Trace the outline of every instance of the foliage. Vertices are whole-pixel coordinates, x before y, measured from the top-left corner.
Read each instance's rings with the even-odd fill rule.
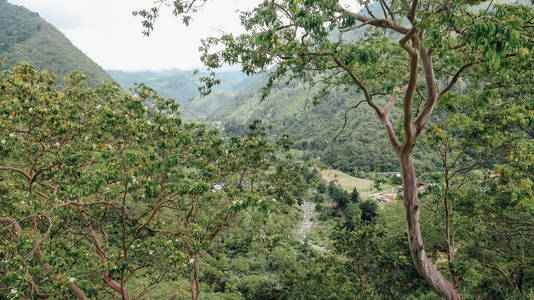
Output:
[[[359,192],[358,191],[356,187],[355,187],[350,194],[350,202],[355,203],[359,202],[360,200]]]
[[[53,76],[37,72],[28,64],[0,73],[1,108],[0,115],[0,215],[2,242],[0,247],[1,293],[12,298],[28,297],[33,294],[58,297],[68,291],[78,296],[97,297],[117,293],[129,300],[134,288],[141,296],[158,283],[193,272],[192,293],[199,292],[199,264],[213,240],[242,212],[253,207],[266,212],[276,200],[290,203],[299,190],[297,166],[287,167],[287,163],[276,166],[277,146],[266,141],[264,127],[258,122],[252,125],[246,139],[234,137],[227,141],[220,138],[216,130],[208,130],[202,125],[183,122],[173,101],[162,98],[144,84],[135,88],[135,96],[123,95],[117,85],[105,85],[96,89],[88,88],[83,75],[74,73],[63,90],[55,89]],[[147,284],[140,289],[130,279],[144,277]],[[277,144],[285,150],[287,141],[281,139]],[[283,190],[280,186],[293,186],[292,190]],[[154,103],[154,108],[148,108],[145,103]]]
[[[528,220],[533,218],[533,187],[534,176],[532,151],[533,147],[532,122],[534,114],[532,80],[532,61],[521,57],[509,58],[505,64],[518,72],[511,72],[505,69],[489,70],[486,66],[473,70],[472,76],[485,83],[483,87],[473,84],[466,84],[466,93],[454,93],[438,106],[439,119],[435,120],[425,140],[435,151],[436,157],[441,161],[440,172],[427,177],[434,184],[423,192],[429,215],[435,222],[428,222],[428,232],[433,248],[447,252],[447,247],[452,249],[448,258],[451,276],[457,276],[460,286],[470,290],[472,294],[487,298],[527,297],[533,281],[531,267],[534,256],[531,250],[532,234]],[[442,233],[450,231],[449,238]],[[443,226],[443,221],[451,227]]]

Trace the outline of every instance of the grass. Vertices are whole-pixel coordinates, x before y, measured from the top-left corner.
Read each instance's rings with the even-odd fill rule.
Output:
[[[372,189],[373,181],[368,179],[357,178],[340,171],[331,169],[329,169],[320,171],[322,178],[327,182],[331,181],[336,180],[340,187],[348,192],[352,192],[353,189],[356,188],[360,194],[363,199],[372,198],[376,198],[379,194],[383,192],[390,191],[394,187],[388,184],[382,185],[380,190],[376,190]]]
[[[373,184],[372,180],[357,178],[349,175],[343,172],[336,170],[329,169],[321,171],[321,177],[328,182],[336,180],[340,187],[349,192],[351,192],[355,187],[360,192],[369,192]]]

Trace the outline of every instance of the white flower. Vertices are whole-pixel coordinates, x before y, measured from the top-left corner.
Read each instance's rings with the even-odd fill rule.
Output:
[[[194,257],[193,259],[192,257],[189,261],[190,264],[193,264],[195,261]]]
[[[238,201],[239,205],[242,205],[244,203],[242,202],[244,201],[240,200]]]
[[[14,137],[14,135],[15,134],[11,133],[10,132],[9,137]]]
[[[85,136],[85,141],[88,141],[89,137],[88,139],[88,136]]]
[[[161,125],[159,128],[160,131],[164,131],[163,127]]]
[[[60,147],[60,143],[58,142],[56,142],[55,145],[56,147]]]
[[[70,277],[69,280],[70,283],[73,283],[76,279],[72,277]]]
[[[96,109],[100,109],[101,107],[101,105],[99,103],[96,107]]]
[[[167,243],[172,243],[172,240],[168,240]]]
[[[16,294],[18,292],[17,289],[11,289],[10,292],[12,294]]]
[[[132,176],[132,183],[136,183],[136,177],[134,176]]]
[[[152,250],[150,250],[149,253],[151,255],[155,252]]]
[[[147,122],[147,123],[149,126],[153,124],[152,123],[149,119]]]
[[[232,200],[232,205],[234,205],[234,207],[237,203],[238,202],[234,200],[233,202]]]
[[[96,149],[96,145],[94,143],[93,145],[93,149]]]
[[[4,140],[3,138],[0,142],[3,144],[7,143],[6,142],[5,138]]]
[[[222,189],[222,185],[218,184],[215,184],[213,187],[214,190],[221,190]]]
[[[30,114],[33,110],[33,108],[30,107],[29,110]]]

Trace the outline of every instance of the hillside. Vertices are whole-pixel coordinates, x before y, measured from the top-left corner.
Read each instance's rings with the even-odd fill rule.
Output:
[[[278,86],[270,97],[264,101],[260,101],[261,89],[265,83],[265,78],[261,77],[252,82],[244,89],[238,92],[220,90],[207,97],[198,97],[182,106],[182,111],[186,119],[204,122],[223,129],[228,135],[241,135],[251,121],[258,118],[263,119],[266,125],[272,125],[271,134],[278,135],[288,134],[295,141],[294,148],[301,151],[303,159],[319,157],[323,162],[334,168],[354,175],[365,176],[362,172],[377,172],[398,171],[398,163],[381,124],[369,107],[361,104],[357,109],[348,110],[360,101],[361,96],[341,89],[335,90],[317,105],[312,104],[311,93],[305,84],[294,82],[287,86]],[[419,165],[427,168],[433,164],[423,163],[424,159],[419,156]],[[347,111],[347,124],[342,132],[345,116]],[[340,132],[335,141],[334,137]]]
[[[48,23],[37,14],[21,6],[11,4],[4,0],[0,0],[0,59],[7,59],[0,69],[7,69],[24,61],[29,62],[39,70],[47,70],[51,73],[57,74],[57,79],[59,83],[74,70],[80,71],[86,74],[90,85],[95,87],[105,81],[113,80],[104,70],[78,49],[57,29],[52,25]]]
[[[197,74],[191,70],[185,71],[174,69],[169,70],[155,71],[132,71],[108,70],[109,74],[126,89],[133,87],[134,83],[138,83],[142,82],[155,89],[161,95],[166,97],[175,99],[179,103],[190,101],[194,98],[199,95],[198,89],[200,85],[199,78],[209,74],[201,72]],[[236,91],[244,87],[247,81],[247,76],[239,71],[225,71],[217,73],[217,77],[221,79],[221,85],[217,87],[217,90],[229,90]]]

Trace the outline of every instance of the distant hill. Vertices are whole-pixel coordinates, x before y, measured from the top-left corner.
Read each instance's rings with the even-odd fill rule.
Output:
[[[185,71],[174,69],[169,70],[155,71],[130,71],[108,70],[108,73],[120,84],[126,89],[133,87],[134,83],[138,83],[142,82],[149,86],[153,87],[159,94],[168,98],[174,98],[177,102],[181,103],[189,101],[199,95],[198,87],[200,87],[199,78],[209,74],[201,72],[195,75],[193,71]],[[240,71],[223,71],[217,73],[217,78],[221,79],[221,84],[215,88],[218,90],[229,90],[236,91],[245,87],[248,81],[248,77]]]
[[[304,160],[311,158],[319,158],[333,168],[355,175],[364,176],[360,172],[374,172],[398,171],[398,163],[385,132],[373,110],[366,105],[360,105],[358,109],[347,111],[347,124],[334,142],[334,137],[341,131],[345,118],[345,112],[359,101],[361,97],[343,89],[333,90],[329,97],[317,105],[313,105],[309,95],[313,95],[304,84],[294,82],[286,86],[277,87],[265,101],[260,101],[262,88],[265,84],[266,77],[255,78],[244,90],[236,92],[225,90],[219,90],[206,97],[197,97],[193,101],[182,104],[182,113],[186,119],[203,122],[222,129],[229,135],[242,135],[252,120],[259,118],[267,125],[272,125],[270,132],[273,136],[288,134],[295,142],[294,147]],[[423,163],[423,158],[419,156],[418,164],[421,168],[432,164]]]
[[[86,73],[90,86],[96,86],[105,81],[112,81],[112,79],[105,71],[71,43],[60,31],[40,17],[38,13],[33,12],[21,6],[11,4],[4,0],[0,0],[0,60],[7,59],[7,63],[1,64],[0,69],[6,69],[25,61],[31,63],[39,70],[47,70],[51,73],[56,73],[59,84],[74,70]]]

